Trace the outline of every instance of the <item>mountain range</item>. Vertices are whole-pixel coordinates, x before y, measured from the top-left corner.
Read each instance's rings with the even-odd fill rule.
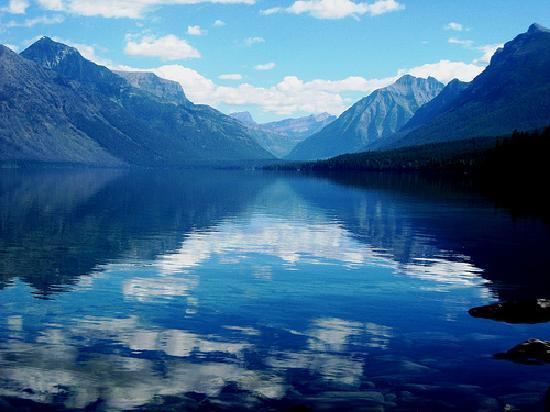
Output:
[[[484,71],[469,83],[453,80],[445,86],[434,78],[421,79],[408,75],[360,100],[337,118],[326,113],[258,125],[248,111],[226,115],[208,106],[191,103],[179,84],[144,71],[111,71],[84,58],[76,49],[44,37],[19,54],[0,45],[0,162],[33,163],[72,163],[99,166],[128,166],[167,167],[228,162],[261,161],[284,157],[295,160],[322,159],[348,153],[394,149],[404,147],[510,134],[514,130],[535,130],[550,125],[550,30],[533,23],[526,33],[520,34],[497,51]]]
[[[308,160],[332,157],[346,153],[355,152],[367,145],[383,139],[399,131],[422,105],[430,101],[438,95],[445,86],[433,77],[425,79],[405,75],[389,86],[375,91],[371,94],[356,103],[336,120],[298,145],[289,155],[288,159]]]
[[[260,124],[257,123],[249,112],[237,112],[229,115],[238,120],[251,130],[260,145],[277,157],[283,158],[290,153],[294,147],[303,141],[308,137],[320,131],[323,127],[336,120],[336,116],[325,113],[310,115],[298,118],[294,118]]]
[[[444,87],[435,80],[416,79],[408,75],[400,79],[394,85],[374,92],[354,105],[334,122],[296,147],[287,158],[299,160],[310,160],[327,158],[348,153],[383,150],[434,143],[442,143],[478,137],[506,135],[516,130],[530,130],[539,129],[550,124],[550,31],[539,24],[532,24],[526,33],[520,34],[497,51],[484,71],[469,83],[453,80]]]
[[[44,37],[18,55],[3,45],[0,49],[0,161],[73,163],[108,166],[129,165],[152,166],[177,166],[216,161],[256,160],[274,158],[257,143],[247,128],[233,118],[204,105],[196,105],[188,101],[179,85],[161,79],[149,73],[115,73],[84,58],[76,49]]]
[[[550,31],[538,24],[532,24],[527,32],[519,35],[496,52],[487,68],[469,84],[454,82],[449,83],[439,96],[419,110],[397,136],[377,148],[399,147],[459,140],[472,137],[495,136],[508,134],[516,130],[531,130],[550,125]]]

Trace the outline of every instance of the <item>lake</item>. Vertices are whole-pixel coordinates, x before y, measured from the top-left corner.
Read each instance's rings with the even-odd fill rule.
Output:
[[[261,410],[470,411],[542,410],[550,383],[550,365],[525,364],[493,357],[530,338],[550,339],[549,323],[511,323],[472,317],[467,310],[499,301],[550,298],[549,265],[550,225],[536,216],[518,216],[482,193],[455,182],[415,175],[376,175],[328,177],[237,171],[146,171],[76,170],[2,170],[0,179],[0,410],[91,410]]]

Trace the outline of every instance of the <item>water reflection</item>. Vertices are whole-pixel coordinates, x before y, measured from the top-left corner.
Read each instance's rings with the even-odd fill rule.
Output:
[[[149,359],[132,358],[113,355],[91,355],[84,359],[80,359],[78,352],[73,348],[60,345],[12,343],[1,352],[2,365],[2,396],[22,398],[41,403],[55,404],[68,408],[84,408],[102,402],[107,409],[124,410],[138,407],[151,401],[157,396],[179,395],[191,392],[203,393],[214,398],[230,382],[238,384],[240,388],[265,397],[276,398],[283,396],[283,386],[279,380],[263,372],[248,370],[234,364],[215,362],[191,363],[168,360],[162,363],[162,371],[158,371],[159,363]],[[8,354],[19,354],[19,356],[10,356],[6,358]]]
[[[14,277],[25,280],[44,296],[77,282],[81,276],[93,273],[96,268],[122,258],[149,259],[175,247],[188,232],[210,226],[225,217],[239,213],[261,188],[262,180],[252,176],[241,181],[231,179],[226,173],[200,174],[176,174],[166,173],[158,175],[143,173],[129,175],[119,171],[3,171],[0,175],[0,225],[2,232],[0,239],[0,286],[9,284]],[[231,191],[222,190],[231,184]]]
[[[429,181],[376,177],[358,182],[253,173],[201,171],[146,173],[88,171],[9,171],[0,173],[0,409],[47,404],[55,408],[113,410],[183,408],[231,410],[238,406],[255,410],[292,407],[350,409],[360,406],[377,409],[468,410],[502,410],[505,406],[537,408],[548,385],[545,368],[531,369],[494,360],[489,356],[533,335],[543,337],[550,332],[547,324],[525,325],[488,324],[468,316],[467,309],[512,296],[546,297],[542,252],[550,246],[549,228],[535,220],[516,221],[482,197]],[[529,275],[516,271],[523,261]]]

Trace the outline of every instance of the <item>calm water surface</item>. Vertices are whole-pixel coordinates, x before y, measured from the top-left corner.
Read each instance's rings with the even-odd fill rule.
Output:
[[[550,324],[521,325],[471,318],[469,308],[502,300],[550,297],[548,254],[550,250],[550,226],[534,218],[516,218],[487,199],[442,182],[415,177],[373,176],[350,180],[225,171],[142,173],[85,170],[59,171],[0,171],[0,409],[189,410],[388,410],[465,411],[544,410],[544,396],[550,384],[550,366],[521,365],[492,357],[531,337],[550,339]]]

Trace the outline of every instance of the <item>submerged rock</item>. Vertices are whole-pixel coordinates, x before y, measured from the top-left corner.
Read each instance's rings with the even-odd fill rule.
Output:
[[[521,363],[532,364],[550,363],[550,341],[544,341],[537,339],[529,339],[528,341],[520,344],[503,353],[496,354],[495,357],[499,359],[506,359]]]
[[[550,300],[542,299],[534,299],[529,300],[502,302],[474,308],[469,310],[470,315],[476,318],[490,319],[510,323],[541,323],[550,321]]]

